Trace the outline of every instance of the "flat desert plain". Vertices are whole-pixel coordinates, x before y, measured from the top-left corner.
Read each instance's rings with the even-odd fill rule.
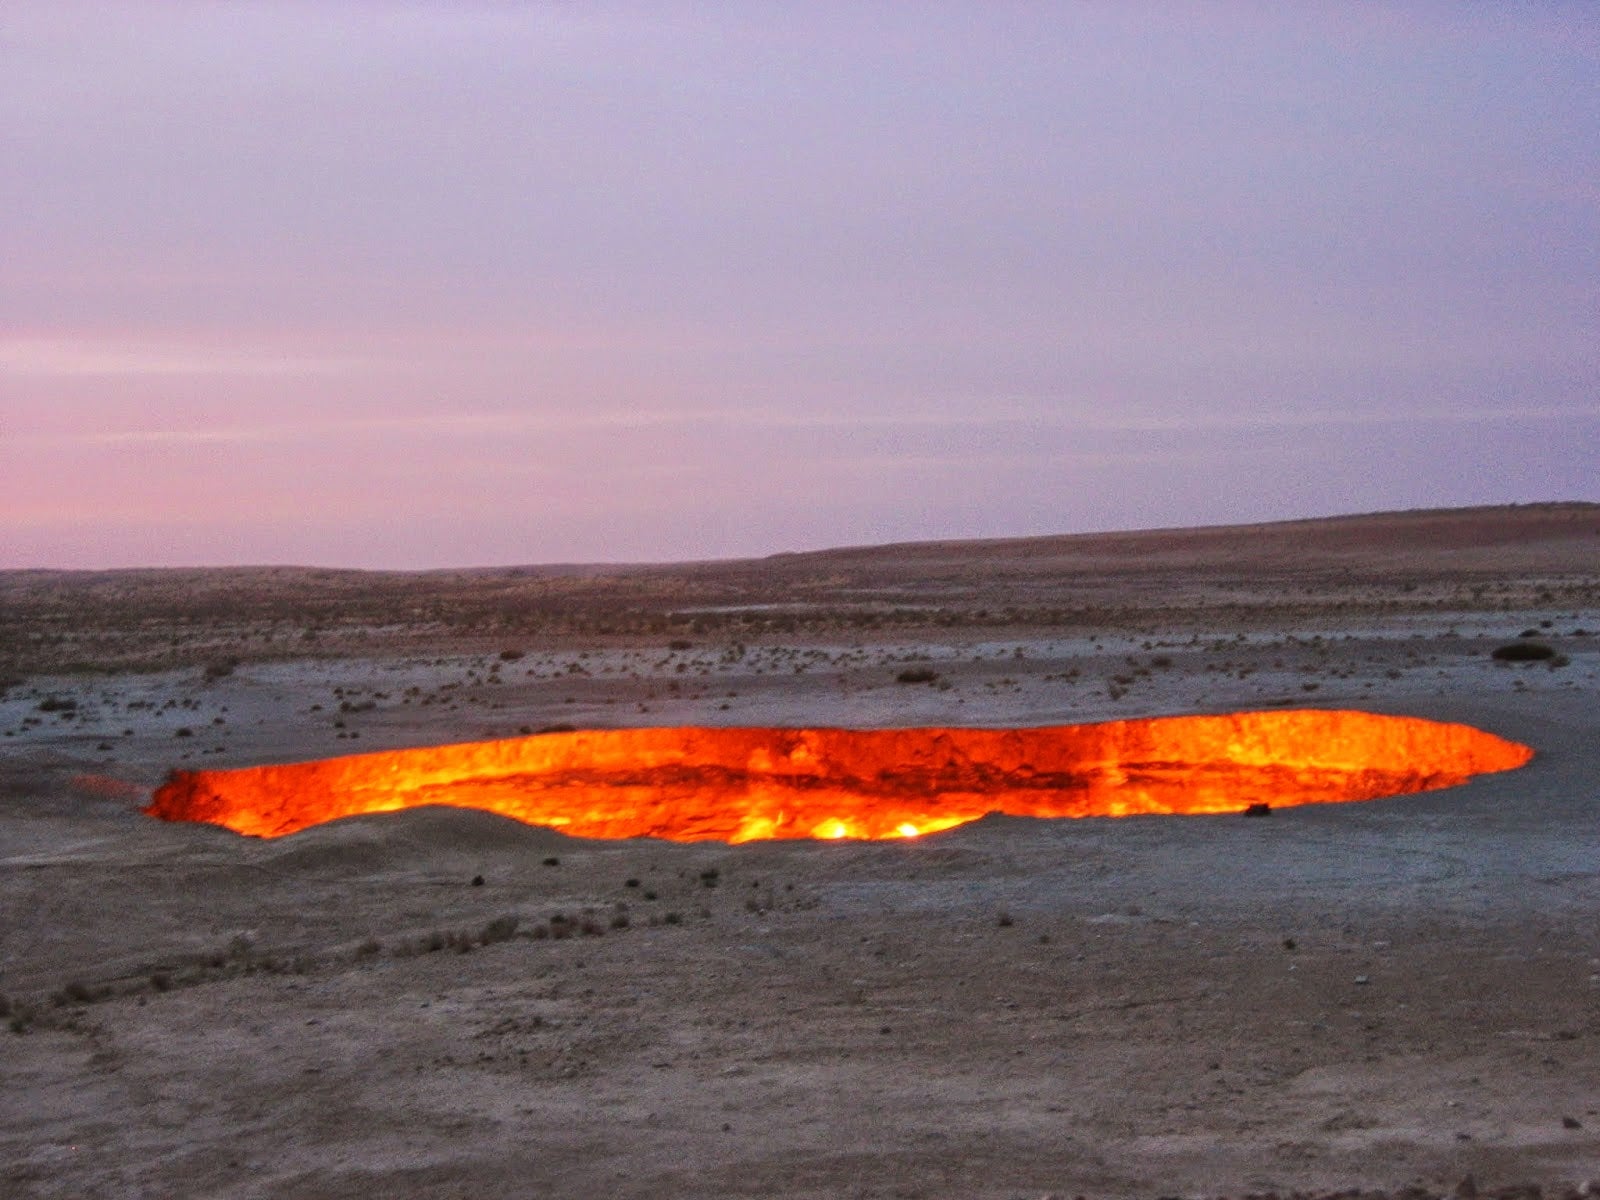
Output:
[[[1560,504],[1391,514],[1250,527],[870,548],[722,563],[401,573],[276,569],[0,574],[0,1192],[9,1197],[1193,1197],[1252,1194],[1597,1195],[1600,1176],[1600,506]],[[1270,813],[1059,820],[990,817],[939,834],[889,841],[587,842],[483,812],[435,808],[350,818],[272,840],[140,815],[170,769],[228,768],[514,735],[555,726],[1025,727],[1154,715],[1343,708],[1467,723],[1534,748],[1531,764],[1441,791]],[[1495,648],[1538,643],[1549,658],[1506,663]]]

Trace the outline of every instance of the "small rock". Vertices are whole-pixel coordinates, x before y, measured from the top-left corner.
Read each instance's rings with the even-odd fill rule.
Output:
[[[1355,985],[1365,986],[1369,984],[1370,982],[1369,976],[1363,974],[1355,977],[1353,981]]]
[[[1577,1130],[1583,1127],[1581,1121],[1571,1116],[1563,1116],[1562,1121],[1563,1127],[1569,1130]]]

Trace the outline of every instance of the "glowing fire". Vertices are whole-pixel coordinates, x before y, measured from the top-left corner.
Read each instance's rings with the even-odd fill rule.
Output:
[[[1531,749],[1463,725],[1345,711],[1304,710],[1167,718],[1010,730],[943,728],[874,730],[751,728],[655,728],[585,731],[351,756],[291,765],[174,773],[145,811],[163,819],[211,822],[251,836],[276,837],[337,818],[433,804],[478,808],[583,837],[742,841],[776,838],[905,838],[950,828],[990,813],[1043,817],[1235,812],[1261,802],[1274,807],[1367,799],[1454,786],[1477,774],[1517,768],[1533,757]]]

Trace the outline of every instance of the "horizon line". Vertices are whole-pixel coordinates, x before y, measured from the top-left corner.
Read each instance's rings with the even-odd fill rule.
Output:
[[[505,571],[567,572],[630,571],[740,563],[757,563],[799,557],[952,546],[1055,541],[1079,538],[1259,530],[1275,527],[1393,517],[1418,517],[1524,509],[1600,509],[1600,502],[1577,499],[1552,499],[1484,504],[1372,510],[1182,526],[1173,525],[1090,529],[1050,533],[969,537],[933,537],[875,543],[836,544],[806,549],[770,551],[764,554],[653,560],[579,560],[467,564],[433,567],[360,567],[312,562],[272,562],[227,564],[141,565],[106,567],[0,566],[0,575],[95,575],[151,573],[315,571],[370,575],[435,575]]]

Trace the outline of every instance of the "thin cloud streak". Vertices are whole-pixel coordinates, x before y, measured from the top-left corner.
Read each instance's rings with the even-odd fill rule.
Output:
[[[80,433],[24,433],[8,439],[15,445],[40,446],[213,445],[339,441],[376,435],[394,435],[427,440],[541,433],[646,430],[663,427],[833,431],[872,430],[951,430],[981,433],[1003,428],[1037,432],[1122,434],[1159,433],[1172,434],[1383,426],[1460,425],[1600,419],[1600,405],[1581,407],[1534,406],[1490,408],[1466,412],[1435,410],[1316,414],[1242,413],[1223,418],[1174,416],[1107,419],[1081,415],[917,415],[865,414],[809,417],[778,411],[603,413],[576,414],[469,414],[357,420],[304,421],[274,426],[190,429],[141,429]]]
[[[373,362],[361,358],[302,357],[263,350],[252,353],[216,350],[188,345],[36,338],[0,341],[0,375],[73,377],[84,376],[163,376],[186,375],[229,376],[306,376],[371,370]]]

